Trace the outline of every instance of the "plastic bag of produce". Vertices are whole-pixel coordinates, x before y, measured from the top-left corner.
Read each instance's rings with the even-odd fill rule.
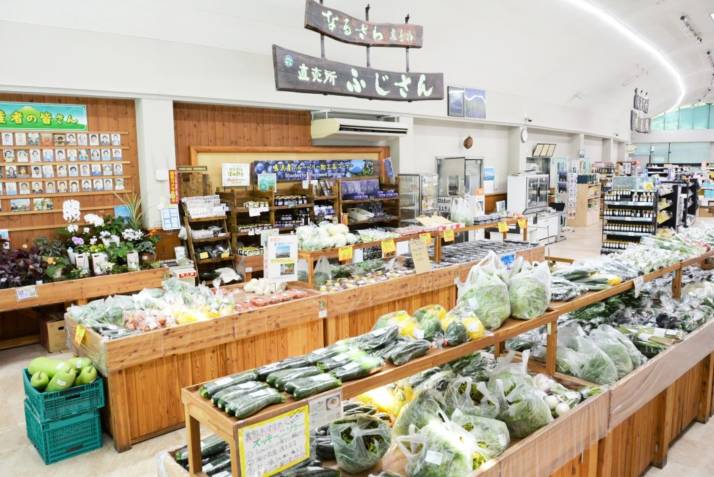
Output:
[[[253,381],[257,379],[257,375],[254,371],[250,370],[214,380],[205,384],[200,388],[199,393],[203,398],[210,398],[218,392],[226,388],[248,381]]]
[[[456,424],[462,427],[474,437],[479,447],[487,451],[486,459],[492,458],[501,454],[508,446],[510,442],[510,435],[506,424],[502,421],[494,419],[463,412],[458,409],[451,416],[451,420]]]
[[[283,396],[277,391],[271,388],[266,388],[248,393],[238,395],[227,401],[223,411],[240,419],[248,417],[258,412],[267,406],[284,402]]]
[[[513,362],[515,355],[515,351],[510,351],[504,358],[499,358],[496,365],[490,374],[488,383],[488,387],[492,392],[496,390],[496,384],[500,381],[503,386],[503,391],[507,396],[516,386],[523,385],[534,386],[533,378],[527,373],[527,364],[530,357],[530,351],[526,350],[522,355],[520,362]]]
[[[375,330],[393,325],[397,325],[398,326],[402,323],[412,318],[410,314],[404,310],[398,310],[400,311],[391,312],[384,315],[380,316],[373,328]]]
[[[591,340],[585,336],[581,328],[577,325],[568,325],[559,330],[557,353],[557,365],[558,371],[598,384],[610,384],[618,380],[618,370],[610,357],[604,352]]]
[[[284,388],[288,392],[296,399],[302,399],[340,386],[342,381],[329,374],[320,374],[312,376],[295,379],[296,380],[285,383]]]
[[[373,356],[365,355],[349,362],[339,367],[333,369],[329,372],[338,379],[343,382],[359,379],[367,376],[379,368],[383,365],[382,359]]]
[[[414,399],[403,407],[393,426],[393,431],[395,436],[399,436],[408,434],[412,426],[417,430],[427,425],[432,419],[437,417],[442,409],[439,395],[436,391],[428,389],[417,394]]]
[[[314,286],[318,288],[322,286],[327,282],[332,279],[332,266],[327,258],[328,257],[320,257],[318,260],[314,270],[314,274],[313,279]]]
[[[387,423],[377,417],[361,414],[343,418],[332,422],[329,426],[329,430],[333,445],[337,463],[340,469],[346,472],[355,474],[368,470],[379,462],[388,449],[391,443],[391,433]]]
[[[419,357],[426,355],[426,354],[431,346],[430,342],[426,340],[404,340],[394,347],[386,357],[386,359],[396,366],[400,366]]]
[[[496,329],[511,315],[511,308],[508,287],[501,277],[503,266],[498,258],[492,251],[488,256],[477,265],[472,268],[464,284],[457,281],[458,293],[458,303],[467,306],[489,331]]]
[[[476,408],[469,413],[479,416],[491,418],[496,418],[502,414],[507,409],[508,405],[503,389],[503,382],[498,379],[492,387],[494,389],[489,389],[484,382],[479,382],[476,387],[482,397],[480,402]]]
[[[550,408],[545,401],[546,394],[532,386],[524,385],[520,385],[515,388],[506,396],[509,403],[508,409],[498,417],[505,422],[508,427],[511,436],[515,438],[522,438],[526,437],[542,427],[550,423],[553,419]]]
[[[457,305],[445,315],[441,321],[441,325],[444,332],[447,345],[452,346],[457,345],[469,340],[475,340],[484,336],[486,332],[483,324],[474,313],[471,308],[462,303]]]
[[[622,378],[634,369],[635,365],[632,361],[630,351],[616,335],[615,337],[613,331],[619,334],[616,330],[608,325],[602,325],[601,327],[591,331],[589,338],[602,350],[606,353],[608,357],[612,360],[617,370],[619,378]],[[638,354],[641,354],[635,348]]]
[[[396,340],[399,335],[399,327],[395,325],[390,325],[388,326],[375,329],[370,332],[357,337],[354,341],[355,345],[366,352],[370,352],[378,349]]]
[[[317,366],[305,366],[307,367],[291,368],[274,372],[268,375],[266,381],[269,385],[279,390],[283,390],[286,383],[300,378],[318,375],[323,373]]]
[[[446,309],[440,305],[436,305],[429,305],[418,309],[414,312],[414,316],[421,329],[423,330],[424,334],[423,338],[432,341],[439,335],[442,330],[441,321],[446,314]]]
[[[450,363],[450,366],[453,371],[461,376],[470,377],[476,381],[487,381],[491,371],[496,365],[495,357],[491,354],[483,351],[480,351],[464,357]]]
[[[470,412],[475,406],[474,399],[479,397],[476,384],[471,378],[465,377],[459,377],[450,382],[442,398],[444,411],[450,416],[455,410],[459,409],[465,412]]]
[[[508,287],[511,306],[511,313],[513,317],[521,319],[533,319],[543,314],[550,303],[551,299],[550,283],[551,279],[549,268],[545,262],[535,264],[532,266],[526,266],[511,277]]]

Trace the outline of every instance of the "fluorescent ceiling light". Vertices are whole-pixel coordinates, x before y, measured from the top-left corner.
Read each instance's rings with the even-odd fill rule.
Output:
[[[634,44],[648,52],[652,56],[669,72],[675,81],[679,90],[679,95],[677,100],[673,106],[668,110],[671,111],[679,107],[683,100],[686,92],[686,87],[682,76],[670,60],[652,44],[643,37],[636,33],[616,18],[597,6],[586,0],[563,0],[597,18],[627,38]],[[714,12],[711,15],[714,20]]]

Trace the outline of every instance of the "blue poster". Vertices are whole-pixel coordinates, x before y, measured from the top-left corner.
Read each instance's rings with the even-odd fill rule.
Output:
[[[275,173],[278,182],[330,179],[353,177],[365,177],[378,175],[378,170],[373,160],[352,159],[354,160],[291,160],[257,161],[253,163],[253,171],[254,177],[266,173]]]
[[[491,167],[485,167],[484,170],[484,180],[487,181],[491,181],[495,180],[495,168]]]
[[[486,117],[486,91],[478,89],[464,88],[464,118],[485,119]]]

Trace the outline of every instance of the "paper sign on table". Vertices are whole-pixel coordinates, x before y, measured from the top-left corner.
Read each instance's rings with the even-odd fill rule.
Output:
[[[638,276],[633,280],[634,288],[634,292],[635,298],[639,297],[642,288],[644,284],[644,279],[642,276]]]
[[[431,271],[432,267],[431,261],[430,261],[426,244],[420,240],[411,240],[409,243],[413,262],[416,273],[421,273]]]
[[[35,285],[31,285],[27,286],[21,287],[16,288],[16,297],[17,301],[21,301],[38,298],[38,294],[37,289]]]
[[[443,238],[445,242],[452,242],[455,240],[455,236],[454,231],[453,229],[445,229],[443,233]]]
[[[505,222],[498,222],[497,227],[498,225],[498,231],[501,233],[505,233],[509,232],[509,228],[507,223]]]
[[[382,240],[381,244],[382,258],[390,257],[396,253],[396,247],[395,243],[393,239]]]
[[[347,262],[352,260],[353,258],[353,247],[351,246],[348,246],[344,247],[340,247],[338,250],[338,260],[341,262]]]
[[[309,434],[310,429],[308,404],[299,408],[261,422],[239,429],[238,433],[241,475],[246,476],[271,476],[308,459],[310,455]]]
[[[342,391],[338,390],[326,395],[322,395],[309,401],[310,417],[310,429],[313,430],[326,425],[342,417]]]

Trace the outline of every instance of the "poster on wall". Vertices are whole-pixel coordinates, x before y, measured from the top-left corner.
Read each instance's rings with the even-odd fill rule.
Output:
[[[298,243],[296,235],[275,235],[267,237],[264,257],[264,275],[266,279],[289,282],[297,280]]]
[[[277,175],[274,173],[262,173],[257,176],[258,189],[262,192],[277,191]]]
[[[450,86],[447,88],[448,92],[448,97],[447,112],[448,116],[457,117],[464,117],[464,89]]]
[[[228,163],[224,163],[222,166],[222,187],[245,187],[250,186],[250,164]]]
[[[463,93],[464,101],[464,117],[475,119],[486,119],[486,91],[479,89],[465,88]]]
[[[31,129],[54,130],[71,130],[86,131],[88,127],[86,105],[9,102],[0,102],[0,129]]]
[[[495,188],[495,168],[491,167],[484,167],[484,193],[489,194],[494,192]]]
[[[353,159],[351,160],[285,160],[255,161],[253,165],[256,176],[267,173],[274,173],[280,182],[289,181],[332,179],[351,177],[375,176],[380,174],[374,160]]]

